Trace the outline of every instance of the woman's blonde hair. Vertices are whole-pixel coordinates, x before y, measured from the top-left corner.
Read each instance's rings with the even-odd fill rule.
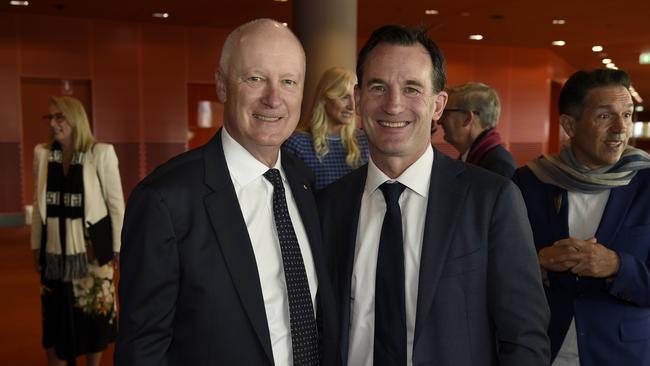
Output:
[[[338,98],[346,94],[350,85],[354,86],[356,83],[356,75],[350,70],[340,67],[334,67],[325,71],[318,84],[309,117],[309,130],[312,136],[314,148],[317,158],[322,159],[329,151],[329,147],[327,141],[327,136],[329,129],[330,120],[327,114],[325,107],[328,100]],[[361,154],[356,136],[356,123],[350,123],[341,128],[340,135],[346,154],[346,162],[350,167],[355,168],[359,166],[361,162]]]
[[[65,96],[58,97],[51,97],[50,102],[60,110],[72,128],[72,137],[73,147],[75,151],[88,151],[94,145],[96,141],[91,131],[87,115],[81,102],[73,97]],[[49,143],[51,147],[53,141]]]

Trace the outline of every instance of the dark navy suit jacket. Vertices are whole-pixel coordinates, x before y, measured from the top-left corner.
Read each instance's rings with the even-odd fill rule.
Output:
[[[451,159],[434,149],[434,156],[422,246],[412,363],[418,365],[457,366],[494,365],[527,366],[532,365],[549,366],[550,349],[546,332],[549,319],[548,307],[545,301],[540,272],[523,201],[517,187],[509,180],[480,168]],[[350,313],[350,281],[353,267],[360,206],[367,173],[367,164],[330,185],[318,194],[324,242],[335,279],[335,289],[340,307],[341,351],[344,364],[348,355]]]
[[[650,168],[640,171],[628,185],[612,189],[602,218],[595,235],[599,243],[617,252],[621,260],[619,273],[611,279],[578,277],[568,272],[549,272],[549,286],[546,290],[551,312],[551,323],[549,329],[553,358],[555,358],[573,317],[575,317],[580,361],[581,366],[638,365],[650,365]],[[543,183],[536,178],[528,167],[518,169],[513,179],[520,187],[527,207],[537,249],[551,245],[557,240],[569,237],[567,193],[564,189]]]
[[[121,302],[120,323],[115,359],[117,365],[273,365],[274,361],[260,282],[253,250],[225,159],[219,131],[208,144],[180,155],[158,168],[135,188],[128,203],[122,237],[121,272],[119,292]],[[318,278],[317,311],[322,365],[333,365],[338,362],[336,309],[334,297],[322,251],[320,229],[308,168],[290,154],[282,154],[282,164],[308,236]]]

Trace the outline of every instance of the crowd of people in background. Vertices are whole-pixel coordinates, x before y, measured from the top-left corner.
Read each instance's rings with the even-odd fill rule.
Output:
[[[306,68],[305,53],[298,38],[285,25],[269,19],[257,19],[235,28],[224,41],[217,73],[217,94],[224,107],[224,125],[206,145],[186,152],[159,166],[133,189],[125,209],[116,153],[111,145],[95,141],[82,103],[71,97],[53,97],[46,117],[53,138],[35,148],[35,188],[31,247],[41,283],[43,342],[49,365],[74,364],[76,358],[85,354],[88,365],[98,365],[108,344],[116,340],[115,365],[450,365],[491,365],[590,366],[650,364],[650,154],[629,145],[634,111],[629,75],[621,70],[576,71],[565,83],[559,97],[560,124],[569,138],[558,154],[546,154],[518,168],[497,130],[501,108],[498,91],[479,81],[448,87],[444,55],[426,31],[393,24],[378,28],[361,48],[355,72],[342,67],[329,68],[320,78],[309,110],[300,118]],[[436,125],[460,155],[449,158],[430,143]],[[117,268],[120,272],[119,308],[112,278]]]

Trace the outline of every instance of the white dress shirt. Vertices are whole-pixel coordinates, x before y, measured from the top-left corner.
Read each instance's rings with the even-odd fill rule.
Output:
[[[594,194],[589,194],[574,192],[568,192],[568,225],[570,237],[582,240],[588,240],[595,236],[597,230],[610,194],[610,189]],[[580,365],[579,358],[576,329],[574,317],[566,334],[558,354],[552,364],[552,366],[576,366]]]
[[[387,181],[397,181],[407,186],[399,200],[402,217],[404,251],[406,328],[407,340],[407,365],[412,365],[412,357],[417,301],[419,269],[432,165],[434,157],[433,149],[429,146],[425,153],[396,179],[392,180],[376,167],[371,158],[368,165],[368,174],[362,198],[356,240],[354,264],[351,283],[350,339],[348,357],[348,364],[358,366],[373,366],[374,340],[375,294],[376,270],[380,234],[386,207],[385,200],[379,186]]]
[[[253,248],[261,286],[274,360],[276,365],[293,365],[288,298],[285,281],[281,251],[273,214],[273,185],[262,175],[270,168],[253,157],[250,153],[228,134],[225,127],[222,131],[222,140],[225,158]],[[281,164],[281,156],[279,152],[275,166],[280,172],[285,190],[288,210],[298,241],[307,275],[312,303],[315,310],[315,299],[317,291],[317,278],[310,246],[303,223]]]

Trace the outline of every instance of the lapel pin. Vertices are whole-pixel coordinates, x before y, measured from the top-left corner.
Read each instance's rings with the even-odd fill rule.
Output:
[[[308,190],[308,189],[307,185],[303,184],[303,186],[304,190]]]

